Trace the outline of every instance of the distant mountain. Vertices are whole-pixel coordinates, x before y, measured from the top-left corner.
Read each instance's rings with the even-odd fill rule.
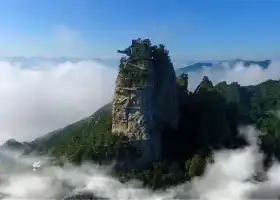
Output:
[[[40,151],[55,145],[63,138],[67,135],[77,133],[82,131],[84,127],[89,126],[95,126],[95,123],[101,118],[107,117],[111,115],[112,103],[109,103],[100,109],[90,116],[83,119],[79,121],[60,129],[58,129],[46,134],[43,136],[36,139],[31,142],[27,142],[21,143],[14,139],[10,139],[4,143],[1,147],[24,150],[25,151],[36,150]],[[204,68],[213,68],[213,67],[217,68],[222,67],[223,64],[227,64],[228,66],[233,67],[238,63],[243,63],[244,66],[248,66],[254,64],[258,65],[264,69],[268,67],[271,61],[269,60],[260,61],[256,61],[242,60],[239,59],[230,61],[206,62],[198,62],[188,65],[187,67],[181,68],[176,71],[177,75],[182,73],[195,72],[202,70]],[[15,62],[24,60],[29,58],[19,57],[11,57],[9,60]],[[54,58],[50,61],[57,62],[66,62],[69,58]],[[40,58],[30,58],[31,60],[35,61],[43,60]],[[78,62],[80,59],[72,59],[73,62]],[[44,58],[47,60],[49,58]],[[101,60],[95,59],[97,61]]]
[[[50,132],[43,136],[38,138],[31,142],[29,143],[33,146],[37,146],[37,148],[41,148],[46,145],[54,143],[57,141],[58,137],[64,137],[64,134],[70,133],[72,129],[75,129],[86,124],[93,124],[97,123],[99,119],[111,115],[112,107],[112,103],[110,103],[105,105],[101,108],[88,117],[69,125],[63,128]]]
[[[259,65],[261,68],[266,69],[270,65],[271,61],[271,60],[256,61],[248,60],[237,59],[235,60],[229,60],[213,62],[198,62],[191,64],[187,65],[186,67],[180,68],[176,70],[176,74],[179,75],[183,73],[194,72],[198,72],[206,68],[211,68],[220,69],[224,67],[224,66],[228,66],[231,68],[232,68],[237,64],[242,64],[246,67],[248,67],[251,65]]]
[[[181,184],[203,174],[207,163],[215,162],[212,151],[222,149],[233,149],[244,147],[247,143],[238,133],[238,125],[254,124],[263,133],[260,138],[260,147],[266,155],[267,165],[274,157],[280,160],[280,122],[270,111],[280,109],[280,81],[269,80],[258,85],[250,86],[242,86],[237,83],[229,84],[222,82],[215,85],[205,76],[198,86],[194,93],[187,90],[188,76],[183,76],[181,81],[176,80],[168,54],[163,45],[156,47],[150,48],[147,40],[141,44],[133,39],[134,50],[129,52],[135,55],[129,60],[142,57],[137,50],[144,50],[144,53],[153,53],[150,57],[153,61],[156,76],[152,86],[146,84],[149,71],[138,67],[127,70],[124,63],[120,62],[120,73],[123,84],[115,90],[114,101],[104,106],[88,117],[45,135],[30,142],[20,143],[13,139],[7,141],[2,147],[18,149],[30,148],[43,154],[47,153],[56,157],[59,164],[62,157],[78,165],[85,161],[94,161],[101,164],[114,160],[118,162],[114,175],[119,176],[123,182],[130,179],[141,179],[144,184],[154,189],[160,189]],[[255,63],[264,69],[269,66],[270,61],[256,61],[235,60],[231,61],[207,62],[198,62],[178,70],[182,72],[197,71],[205,68],[221,67],[225,64],[233,68],[237,63],[243,63],[245,67]],[[141,154],[154,153],[152,151],[160,152],[161,156],[155,156],[150,166],[144,167],[137,159]],[[113,132],[113,122],[122,126],[117,126],[117,131]],[[153,134],[142,135],[148,128]],[[139,134],[135,136],[133,130],[139,129]],[[161,93],[166,89],[171,89],[170,93]],[[139,96],[138,88],[144,88]],[[172,125],[167,123],[177,118]],[[130,91],[137,91],[135,95],[131,95]],[[158,87],[162,83],[165,88]],[[136,118],[139,113],[144,115]],[[156,107],[157,102],[160,106]],[[171,99],[166,98],[168,95]]]
[[[111,115],[112,103],[109,103],[95,112],[94,114],[79,121],[60,129],[58,129],[46,134],[43,136],[36,139],[31,142],[27,142],[21,143],[14,139],[10,139],[5,142],[1,147],[24,150],[26,151],[35,150],[39,150],[39,151],[56,145],[54,144],[59,143],[60,138],[64,138],[68,134],[72,134],[72,132],[77,132],[82,130],[86,126],[95,126],[94,124],[100,119]],[[223,64],[227,64],[228,66],[233,67],[238,63],[243,63],[244,66],[248,66],[254,64],[258,65],[264,69],[268,67],[271,61],[270,60],[258,61],[253,61],[236,59],[231,61],[222,61],[214,62],[216,61],[202,62],[198,62],[191,64],[186,67],[181,68],[176,71],[177,75],[184,73],[193,72],[197,72],[205,68],[213,68],[213,67],[217,68],[222,67]],[[29,59],[36,61],[42,60],[43,59],[38,57],[38,58],[32,57],[34,58],[16,57],[6,58],[13,62]],[[62,62],[71,61],[67,58],[53,58],[49,61],[58,62]],[[80,59],[72,59],[73,62],[78,62]],[[103,60],[93,59],[100,62]],[[48,60],[48,58],[42,58]],[[0,60],[4,58],[0,58]]]
[[[60,140],[67,138],[68,135],[79,135],[84,129],[85,128],[89,127],[93,128],[98,124],[99,120],[105,117],[111,116],[112,108],[112,103],[110,103],[105,105],[101,108],[88,117],[85,118],[81,120],[71,124],[63,128],[55,130],[49,133],[48,133],[41,137],[39,137],[34,140],[30,142],[26,142],[22,143],[19,142],[14,139],[10,139],[5,142],[4,144],[0,146],[0,148],[7,148],[13,150],[22,150],[26,152],[30,152],[33,151],[37,152],[41,152],[49,150],[54,146],[61,143],[62,141]]]
[[[33,148],[31,147],[33,146],[26,142],[24,142],[22,143],[12,138],[12,139],[7,140],[4,144],[0,146],[0,150],[1,148],[13,150],[18,150],[26,152],[30,152]]]

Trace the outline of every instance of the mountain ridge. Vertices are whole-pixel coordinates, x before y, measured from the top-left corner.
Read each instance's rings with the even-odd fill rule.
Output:
[[[252,60],[235,59],[233,59],[235,60],[225,60],[209,62],[196,62],[181,68],[177,69],[176,70],[176,74],[179,75],[183,73],[195,72],[199,72],[203,70],[205,68],[215,69],[216,70],[221,69],[225,66],[230,66],[228,67],[232,68],[237,64],[241,64],[245,67],[249,67],[251,65],[258,65],[263,69],[267,69],[271,63],[273,61],[271,60],[262,60],[258,61]]]
[[[280,123],[270,111],[280,109],[280,80],[269,80],[254,86],[242,86],[235,82],[229,84],[224,81],[215,85],[205,76],[194,92],[188,90],[188,73],[178,77],[173,76],[174,70],[169,58],[169,51],[162,44],[149,48],[150,42],[146,40],[139,45],[139,40],[132,40],[132,46],[138,42],[136,50],[129,48],[119,52],[127,53],[129,57],[120,59],[119,79],[115,81],[132,83],[132,87],[127,87],[121,84],[115,91],[114,100],[121,104],[126,101],[125,106],[114,106],[110,102],[89,116],[69,125],[51,132],[30,142],[20,144],[13,139],[8,142],[9,146],[17,147],[28,146],[39,153],[52,155],[59,160],[63,157],[77,165],[87,161],[92,161],[100,164],[109,163],[113,160],[118,162],[113,172],[123,181],[133,178],[142,180],[144,184],[156,189],[187,181],[204,173],[205,167],[208,163],[214,162],[213,151],[223,149],[234,149],[246,146],[247,142],[238,132],[238,126],[253,124],[265,134],[259,135],[261,149],[265,154],[264,166],[269,166],[275,156],[280,161],[280,143],[279,138]],[[153,122],[150,130],[157,131],[162,139],[147,142],[160,142],[158,149],[161,155],[159,159],[155,159],[144,168],[138,169],[134,159],[143,153],[138,146],[140,136],[133,140],[128,129],[127,123],[123,123],[124,129],[117,134],[112,131],[113,127],[119,125],[118,116],[112,113],[126,113],[124,108],[145,108],[152,102],[150,97],[174,97],[179,101],[174,105],[175,111],[170,116],[178,117],[178,125],[173,127],[164,120],[156,119],[154,110],[156,106],[147,107],[154,112],[142,114],[144,123],[134,116],[141,116],[141,112],[134,115],[128,114],[126,118],[132,120],[132,130],[141,130],[149,119]],[[163,77],[168,77],[167,83],[175,86],[170,89],[171,95],[166,93],[158,87],[162,80],[167,80]],[[123,99],[116,98],[123,92],[129,90],[136,91],[139,98],[133,98],[132,102],[127,101],[129,94],[123,94]],[[150,81],[147,87],[153,87],[143,93],[138,93],[137,83],[145,83],[146,80]],[[172,102],[164,100],[157,109],[167,108]],[[147,57],[155,65],[149,65],[138,57]],[[158,74],[149,73],[150,69],[154,70],[158,67]],[[126,67],[128,59],[138,62],[129,63],[130,67]],[[161,123],[162,127],[158,129],[154,128]],[[141,72],[147,72],[151,79],[147,79],[147,73]],[[161,72],[166,70],[170,75]],[[125,166],[129,160],[131,165]],[[152,49],[153,57],[149,56]],[[119,114],[120,118],[125,116]],[[164,113],[158,116],[163,117]]]
[[[227,101],[238,104],[238,109],[241,113],[238,124],[254,124],[265,134],[261,136],[261,141],[263,141],[261,145],[263,151],[276,156],[276,157],[280,158],[280,154],[276,154],[279,150],[280,144],[277,146],[270,144],[271,140],[269,137],[275,137],[272,135],[277,134],[276,130],[280,127],[280,123],[276,123],[268,111],[272,108],[276,108],[277,105],[269,101],[280,95],[280,80],[269,80],[257,85],[249,86],[241,86],[237,83],[231,83],[221,82],[204,90],[199,89],[197,93],[192,95],[200,96],[203,98],[198,101],[204,101],[210,103],[208,95],[212,91],[217,91],[225,96]],[[95,135],[101,132],[105,134],[104,136],[111,134],[110,131],[110,122],[112,107],[112,102],[104,106],[91,115],[54,132],[44,135],[48,137],[39,138],[39,141],[49,145],[39,150],[43,150],[44,154],[50,152],[54,152],[54,155],[66,155],[69,153],[70,159],[80,159],[81,154],[80,147],[85,156],[83,159],[95,160],[99,158],[89,154],[90,158],[86,156],[86,151],[82,150],[84,147],[79,145],[80,142],[93,140]],[[28,143],[21,143],[24,145],[34,147],[34,150],[38,150],[38,139]],[[202,118],[197,115],[199,110],[195,109],[195,111],[189,111],[193,121]],[[260,107],[260,111],[255,110],[251,105],[262,105],[262,98],[266,100],[265,107]],[[106,145],[111,144],[110,143],[101,144],[105,149],[95,155],[106,155]],[[178,138],[179,143],[176,142],[176,146],[182,150],[181,143],[186,143],[186,140]],[[201,130],[211,128],[214,122],[208,122],[208,125],[203,125]],[[72,150],[68,146],[73,144],[71,138],[75,138],[76,147]],[[131,173],[129,177],[140,178],[141,180],[145,180],[146,175],[136,177]],[[195,171],[187,176],[197,176],[194,174],[199,174],[202,172]],[[194,104],[187,105],[180,105],[184,107],[195,108]],[[184,176],[178,178],[176,182],[182,180],[187,180],[184,174]],[[279,89],[279,93],[271,93],[276,87]],[[216,109],[222,106],[218,100]],[[94,133],[84,131],[88,130],[94,130],[97,129]],[[108,118],[109,121],[104,121],[103,117]],[[206,106],[202,104],[198,102],[198,106]],[[219,127],[223,124],[219,121]],[[147,185],[155,183],[147,182]],[[277,106],[280,108],[280,101]],[[9,140],[15,143],[18,143],[13,140]],[[111,156],[114,156],[114,149]],[[100,122],[95,122],[98,118]],[[52,141],[57,141],[57,143],[52,143]],[[192,120],[187,118],[184,120]],[[277,143],[277,139],[273,142]],[[167,153],[172,150],[170,148]],[[97,160],[101,160],[104,158],[100,158]],[[195,162],[191,160],[187,162]],[[190,98],[188,102],[192,101]],[[105,124],[109,122],[108,126]],[[196,139],[193,141],[200,141]],[[92,146],[97,145],[93,143]],[[149,173],[156,173],[152,171]],[[207,130],[208,135],[209,130]],[[97,136],[97,141],[99,141]],[[269,164],[269,159],[267,160]]]

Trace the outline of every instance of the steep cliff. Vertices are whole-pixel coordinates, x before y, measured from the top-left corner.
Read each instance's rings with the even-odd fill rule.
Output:
[[[214,88],[213,84],[212,83],[207,76],[204,76],[203,79],[194,92],[195,94],[198,93],[204,92],[206,91],[213,90]]]
[[[185,92],[189,91],[188,90],[188,74],[182,73],[182,74],[178,76],[176,80],[178,88],[184,91]]]
[[[161,133],[163,129],[167,127],[175,129],[178,123],[178,105],[176,91],[176,76],[172,64],[169,59],[168,52],[163,45],[156,46],[152,46],[149,40],[144,40],[138,39],[132,41],[131,46],[123,51],[117,52],[126,54],[129,57],[123,57],[120,62],[120,70],[117,77],[113,103],[112,118],[112,134],[124,135],[128,137],[130,141],[135,142],[137,147],[139,147],[142,156],[141,162],[147,162],[157,160],[161,158]]]

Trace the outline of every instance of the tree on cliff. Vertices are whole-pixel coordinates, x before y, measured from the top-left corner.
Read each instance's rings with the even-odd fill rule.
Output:
[[[267,165],[273,156],[280,159],[280,123],[278,119],[278,113],[272,112],[280,108],[280,81],[269,80],[256,86],[241,86],[237,83],[228,84],[224,82],[215,85],[205,76],[194,93],[188,91],[188,77],[186,73],[180,76],[176,80],[172,80],[173,76],[169,76],[169,81],[177,85],[176,92],[176,97],[178,101],[179,116],[177,128],[163,127],[161,134],[162,158],[160,162],[152,163],[149,169],[142,171],[131,171],[119,175],[125,180],[129,178],[138,178],[154,188],[159,188],[185,181],[194,176],[200,175],[203,171],[206,163],[212,162],[212,149],[237,148],[247,143],[238,135],[238,124],[255,124],[264,134],[260,136],[261,146],[267,156]],[[78,164],[84,161],[89,160],[101,163],[110,161],[130,153],[136,149],[131,148],[127,139],[111,133],[112,129],[112,103],[102,108],[90,117],[65,127],[46,139],[36,140],[30,143],[30,146],[35,146],[58,157],[66,156],[70,161]],[[157,76],[164,77],[165,73],[174,73],[168,50],[163,45],[153,46],[152,60]],[[138,86],[144,84],[145,74],[139,75],[143,70],[136,68],[125,68],[126,58],[122,58],[120,64],[121,78],[128,84],[134,84]],[[159,84],[166,84],[166,78],[159,79]],[[163,68],[167,66],[172,70],[166,72]],[[167,107],[170,102],[160,102]],[[147,45],[151,45],[150,41],[146,39]]]
[[[237,136],[237,115],[232,114],[231,106],[219,92],[215,91],[212,82],[205,76],[198,88],[199,92],[191,93],[188,90],[188,77],[186,74],[172,80],[177,87],[176,95],[179,105],[179,125],[174,129],[167,126],[162,128],[162,158],[160,163],[154,163],[147,171],[126,173],[121,175],[127,178],[136,177],[155,188],[170,184],[174,184],[188,179],[203,172],[204,160],[210,158],[212,148],[233,147],[238,146],[236,141],[241,141]],[[93,121],[67,129],[68,134],[62,139],[60,143],[55,145],[52,152],[58,156],[65,155],[74,162],[80,163],[86,160],[94,160],[100,162],[122,157],[130,151],[124,144],[119,136],[111,133],[112,119],[110,115],[100,118],[99,122]],[[158,77],[157,84],[165,84],[167,80],[163,77],[168,77],[168,73],[175,77],[172,63],[169,56],[169,52],[164,45],[152,46],[152,65]],[[120,61],[120,81],[123,81],[120,88],[117,92],[121,91],[123,87],[137,87],[145,83],[142,80],[146,78],[142,70],[136,67],[126,67],[129,58],[122,57]],[[177,163],[175,168],[170,168],[171,163]],[[130,55],[130,50],[124,50]],[[166,72],[166,68],[172,70]],[[163,102],[166,107],[167,102]]]

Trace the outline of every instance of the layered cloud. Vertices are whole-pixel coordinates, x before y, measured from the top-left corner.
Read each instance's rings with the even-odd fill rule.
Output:
[[[272,61],[268,68],[264,69],[257,65],[253,64],[249,66],[245,66],[242,62],[238,63],[233,67],[231,67],[226,64],[224,64],[222,68],[217,69],[213,68],[205,68],[199,72],[193,72],[189,73],[190,84],[190,88],[193,89],[197,86],[204,76],[208,76],[211,81],[215,84],[221,81],[233,82],[237,82],[242,85],[253,85],[258,84],[269,79],[277,80],[280,79],[280,61]]]
[[[278,173],[280,168],[278,163],[274,164],[267,174],[268,181],[258,183],[248,181],[254,171],[262,171],[262,155],[256,143],[256,136],[260,133],[252,127],[245,127],[239,131],[248,138],[250,145],[242,149],[221,151],[215,153],[215,164],[209,165],[204,176],[195,179],[191,182],[170,189],[165,192],[155,193],[144,188],[138,183],[121,183],[111,177],[109,171],[105,170],[104,166],[88,165],[86,164],[78,168],[68,165],[62,168],[52,166],[46,167],[43,173],[35,175],[32,171],[33,162],[42,158],[24,157],[20,158],[15,154],[0,155],[0,162],[5,163],[0,170],[0,197],[3,193],[12,196],[5,199],[26,198],[53,198],[72,193],[73,189],[91,191],[98,195],[112,199],[171,199],[175,196],[181,199],[197,199],[202,198],[207,200],[260,199],[276,199],[280,194],[278,189],[280,185]],[[22,140],[30,140],[56,128],[61,127],[89,115],[101,106],[110,101],[112,97],[117,70],[92,61],[84,61],[39,65],[34,68],[23,68],[21,63],[0,62],[0,139],[3,141],[11,137]],[[196,86],[203,76],[207,74],[214,83],[224,80],[231,82],[237,81],[244,85],[256,84],[269,79],[279,79],[280,73],[278,62],[272,62],[271,66],[264,71],[258,66],[245,67],[237,64],[233,69],[213,70],[190,74],[190,85]]]
[[[33,62],[19,59],[9,60],[1,59],[0,64],[0,142],[1,143],[10,138],[15,138],[18,140],[30,140],[35,138],[55,129],[59,128],[88,116],[103,105],[112,100],[117,69],[116,65],[106,66],[101,62],[97,62],[93,60],[70,60],[64,59],[53,62],[48,62],[44,59],[40,63],[37,58],[35,67]],[[241,64],[237,64],[233,69],[226,66],[222,69],[206,69],[201,72],[189,74],[190,88],[194,89],[206,74],[215,84],[224,80],[230,82],[236,81],[243,85],[257,84],[268,79],[280,79],[280,62],[274,61],[266,70],[262,69],[257,65],[253,65],[246,67]],[[28,67],[29,64],[33,66]]]
[[[21,62],[14,63],[2,61],[0,63],[0,139],[0,143],[9,138],[13,137],[19,140],[29,140],[39,136],[55,129],[60,128],[70,123],[85,117],[91,114],[97,109],[112,99],[114,84],[117,72],[116,69],[110,68],[91,60],[91,61],[84,60],[79,62],[65,62],[53,64],[47,63],[31,68],[23,67]]]
[[[256,138],[260,132],[253,127],[242,127],[239,132],[248,138],[250,145],[244,148],[240,149],[219,151],[214,153],[214,157],[215,163],[208,165],[205,173],[203,176],[195,178],[190,182],[162,191],[155,192],[143,187],[140,182],[133,181],[122,183],[110,175],[110,166],[100,166],[90,163],[86,163],[78,167],[67,164],[63,167],[53,166],[49,165],[46,158],[22,156],[13,152],[0,152],[0,161],[5,161],[0,170],[0,197],[5,200],[12,199],[44,199],[48,198],[55,199],[60,199],[64,196],[70,195],[77,192],[89,192],[93,193],[97,196],[113,200],[159,200],[184,199],[227,200],[272,199],[277,199],[279,196],[280,179],[279,175],[280,167],[279,163],[275,163],[268,171],[263,182],[257,182],[252,180],[253,173],[264,173],[262,163],[263,156],[258,147]],[[42,171],[32,172],[32,164],[39,159],[43,162],[43,167]]]

